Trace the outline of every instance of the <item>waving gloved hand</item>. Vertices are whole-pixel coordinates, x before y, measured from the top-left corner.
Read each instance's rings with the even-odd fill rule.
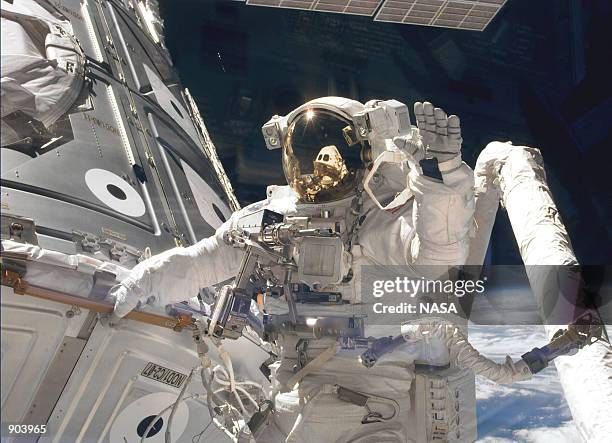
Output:
[[[459,117],[455,115],[448,116],[443,109],[435,107],[429,102],[416,102],[414,105],[414,110],[420,135],[428,157],[434,157],[441,163],[451,160],[460,155],[462,141],[460,123]]]

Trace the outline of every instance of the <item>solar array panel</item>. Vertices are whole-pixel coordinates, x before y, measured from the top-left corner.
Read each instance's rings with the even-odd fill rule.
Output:
[[[386,0],[376,15],[375,21],[380,21],[410,24],[482,31],[502,8],[506,0]]]
[[[380,5],[383,0],[247,0],[247,5],[263,6],[284,8],[310,10],[325,12],[332,12],[368,16],[372,16]]]
[[[376,12],[375,21],[400,23],[482,31],[490,22],[505,4],[507,0],[245,0],[248,5],[330,12],[368,16],[373,16]]]

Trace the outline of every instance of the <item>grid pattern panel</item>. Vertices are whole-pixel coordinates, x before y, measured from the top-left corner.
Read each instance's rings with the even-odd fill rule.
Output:
[[[370,16],[372,16],[383,0],[247,0],[247,5],[263,6],[284,8],[310,10],[326,12],[330,12]]]
[[[502,8],[507,0],[386,0],[376,15],[375,21],[384,21],[410,24],[482,31]]]

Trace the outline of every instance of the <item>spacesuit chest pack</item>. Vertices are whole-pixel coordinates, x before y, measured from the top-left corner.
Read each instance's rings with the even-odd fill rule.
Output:
[[[306,236],[301,238],[294,252],[294,259],[297,265],[297,270],[292,278],[294,297],[304,315],[322,309],[340,314],[342,305],[361,303],[360,267],[367,265],[405,264],[405,243],[409,236],[411,229],[407,222],[411,217],[411,204],[396,214],[390,214],[377,208],[366,196],[362,203],[360,195],[354,195],[335,202],[325,203],[297,203],[289,186],[269,186],[267,194],[269,200],[258,208],[268,208],[273,211],[283,212],[285,223],[297,225],[301,230],[315,230],[321,232],[329,232],[330,236]],[[381,230],[386,240],[380,238]],[[371,235],[373,227],[376,235]]]

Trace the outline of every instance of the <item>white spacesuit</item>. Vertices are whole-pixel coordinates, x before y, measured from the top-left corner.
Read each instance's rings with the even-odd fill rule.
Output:
[[[282,148],[284,169],[289,186],[269,186],[266,199],[240,210],[218,229],[215,235],[189,247],[172,249],[141,262],[113,292],[116,298],[115,315],[121,317],[141,303],[168,304],[188,299],[202,289],[236,277],[243,253],[227,244],[227,235],[245,216],[265,208],[296,220],[307,220],[307,229],[329,229],[343,241],[341,251],[326,249],[304,249],[296,262],[304,269],[291,282],[308,284],[309,294],[334,294],[342,303],[302,302],[297,304],[297,317],[310,319],[349,318],[356,314],[365,297],[360,270],[365,266],[402,266],[411,278],[438,278],[450,268],[463,265],[467,257],[474,210],[473,172],[461,159],[461,135],[459,119],[427,103],[415,103],[418,129],[410,125],[407,108],[396,100],[361,103],[335,96],[310,101],[284,117],[276,116],[262,128],[268,149]],[[445,441],[469,441],[475,439],[474,375],[467,367],[498,382],[512,382],[532,376],[525,364],[496,364],[480,356],[469,344],[461,327],[438,318],[404,329],[406,343],[368,369],[358,359],[363,350],[340,343],[338,337],[328,336],[305,340],[296,335],[280,333],[278,338],[282,359],[273,366],[274,414],[257,436],[258,441],[335,442],[429,441],[436,436]],[[287,313],[287,303],[272,298],[264,307],[270,315]],[[388,335],[387,330],[378,328],[380,335]],[[374,325],[368,335],[377,332]]]

